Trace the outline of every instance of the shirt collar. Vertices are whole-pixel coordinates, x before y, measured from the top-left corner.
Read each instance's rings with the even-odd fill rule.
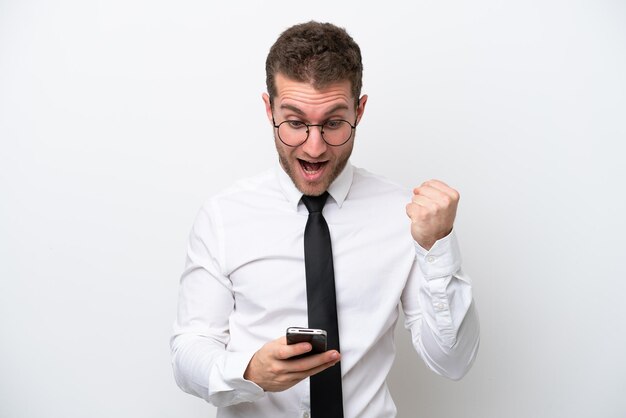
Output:
[[[340,174],[331,184],[328,189],[329,194],[335,201],[340,209],[345,200],[349,191],[353,178],[354,169],[349,160]],[[303,194],[295,186],[291,179],[284,170],[280,164],[278,161],[275,168],[280,187],[285,197],[290,203],[291,207],[296,211],[299,203]]]

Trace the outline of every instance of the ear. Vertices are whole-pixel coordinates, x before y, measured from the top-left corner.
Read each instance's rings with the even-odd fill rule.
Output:
[[[364,95],[360,98],[359,103],[357,109],[357,119],[356,124],[358,125],[359,124],[364,112],[368,97],[367,95]]]
[[[262,96],[263,101],[264,101],[266,113],[267,116],[269,121],[273,124],[272,119],[273,121],[272,110],[272,105],[271,105],[269,96],[267,93],[263,93]]]

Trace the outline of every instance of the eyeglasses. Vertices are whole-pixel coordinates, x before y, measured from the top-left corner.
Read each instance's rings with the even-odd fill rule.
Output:
[[[341,146],[348,142],[351,138],[356,127],[356,120],[354,125],[345,120],[329,120],[321,124],[309,124],[296,120],[286,120],[277,125],[272,115],[273,126],[277,129],[279,140],[286,145],[292,147],[296,147],[307,141],[311,127],[320,127],[321,137],[329,146]]]

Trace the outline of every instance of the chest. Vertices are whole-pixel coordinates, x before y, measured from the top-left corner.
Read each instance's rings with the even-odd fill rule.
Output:
[[[235,220],[238,228],[228,228],[232,232],[224,239],[224,249],[227,271],[232,283],[237,308],[250,312],[282,312],[294,321],[306,316],[306,282],[304,258],[304,231],[308,214],[302,211],[269,210],[256,212],[245,219]],[[383,222],[367,210],[357,213],[329,207],[324,213],[331,235],[337,301],[340,306],[368,311],[380,301],[398,300],[413,262],[414,254],[408,224],[403,218],[393,218],[388,213]]]

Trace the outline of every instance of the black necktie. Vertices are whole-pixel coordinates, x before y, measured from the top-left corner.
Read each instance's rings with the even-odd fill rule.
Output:
[[[319,196],[303,196],[302,200],[309,212],[304,235],[304,245],[308,314],[309,327],[327,330],[327,340],[328,348],[340,351],[335,291],[334,271],[330,235],[328,226],[322,214],[322,210],[328,196],[327,192]],[[311,418],[343,418],[343,401],[340,362],[338,364],[310,377]]]

